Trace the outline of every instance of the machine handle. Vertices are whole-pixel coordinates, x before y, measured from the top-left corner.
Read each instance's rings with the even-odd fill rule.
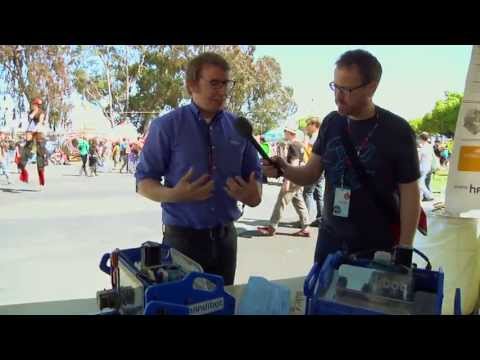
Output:
[[[108,266],[107,263],[109,261],[110,257],[110,253],[107,253],[102,256],[99,266],[102,271],[108,275],[112,274],[111,273],[111,267]]]
[[[314,286],[317,281],[319,274],[318,267],[319,269],[319,263],[315,262],[315,263],[305,279],[304,284],[304,295],[308,297],[312,296],[314,288]]]
[[[456,288],[454,302],[454,315],[462,315],[461,308],[461,290],[460,288]]]

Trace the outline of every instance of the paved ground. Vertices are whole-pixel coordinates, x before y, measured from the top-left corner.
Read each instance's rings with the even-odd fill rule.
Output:
[[[47,171],[47,189],[38,192],[38,181],[35,168],[30,166],[31,184],[26,185],[17,183],[18,175],[10,174],[17,181],[12,185],[6,185],[4,177],[0,177],[0,305],[20,303],[94,297],[97,290],[110,287],[109,278],[99,270],[98,264],[102,255],[116,248],[138,247],[142,242],[149,240],[161,242],[161,214],[160,205],[138,196],[134,190],[134,180],[132,175],[108,173],[92,178],[78,176],[78,165],[66,166],[48,166]],[[236,283],[245,283],[251,275],[265,276],[268,280],[306,275],[311,267],[317,231],[314,227],[312,238],[299,238],[288,235],[296,230],[287,226],[289,222],[297,221],[297,216],[291,206],[286,213],[276,237],[258,237],[255,233],[256,226],[265,224],[269,218],[279,190],[277,185],[266,185],[262,204],[256,208],[246,208],[244,216],[236,223],[239,233]]]

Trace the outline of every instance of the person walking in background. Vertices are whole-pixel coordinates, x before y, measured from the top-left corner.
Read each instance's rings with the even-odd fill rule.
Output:
[[[116,141],[113,143],[112,154],[112,158],[114,165],[113,169],[116,170],[119,162],[120,156],[120,146],[118,141]]]
[[[99,155],[97,149],[97,140],[92,138],[89,144],[89,156],[88,160],[90,169],[90,175],[91,177],[96,176],[98,176],[97,172],[97,168]]]
[[[432,137],[430,136],[428,140],[428,144],[425,146],[428,146],[432,152],[432,162],[430,168],[430,170],[427,175],[425,179],[425,183],[428,190],[431,192],[430,184],[431,184],[432,175],[439,169],[440,165],[439,161],[437,157],[434,145],[432,143]]]
[[[126,166],[126,170],[127,174],[129,172],[129,168],[128,163],[130,151],[130,147],[128,142],[127,139],[123,138],[123,140],[121,144],[120,145],[120,156],[122,163],[122,165],[120,169],[120,173],[122,173],[122,171]]]
[[[9,172],[13,172],[12,169],[13,163],[15,163],[15,156],[16,150],[15,141],[9,136],[7,136],[7,154],[6,161],[7,171]]]
[[[309,224],[309,220],[307,208],[303,196],[302,187],[293,183],[285,178],[283,183],[271,216],[269,225],[265,227],[258,227],[257,230],[262,234],[268,236],[274,236],[283,213],[290,202],[291,202],[300,218],[300,224],[301,230],[293,234],[297,236],[309,237],[310,233],[308,228]],[[287,154],[286,158],[287,162],[293,166],[300,166],[303,162],[303,145],[296,140],[296,132],[294,129],[286,128],[284,129],[285,139],[288,143],[287,148]]]
[[[85,136],[84,136],[79,139],[78,146],[78,148],[80,155],[82,163],[82,166],[80,170],[79,176],[81,176],[83,171],[85,174],[85,176],[89,176],[86,168],[87,160],[89,152],[89,144],[87,141]]]
[[[7,162],[7,157],[8,145],[6,139],[6,134],[4,130],[0,128],[0,175],[4,175],[5,176],[7,180],[7,184],[10,184],[10,182],[8,174],[6,160]]]
[[[97,140],[97,151],[98,155],[97,164],[97,170],[100,172],[105,172],[104,167],[104,160],[103,155],[105,152],[105,146],[103,141],[101,140]]]
[[[318,227],[321,220],[322,212],[322,202],[324,183],[324,177],[322,174],[318,181],[310,185],[304,186],[303,195],[309,213],[310,219],[314,218],[315,219],[310,226],[316,226]],[[304,153],[304,164],[308,163],[312,155],[313,146],[318,137],[320,125],[320,119],[316,117],[312,117],[308,119],[305,131],[307,136],[304,143],[305,148]],[[313,211],[316,211],[316,217],[313,216]]]
[[[108,141],[105,144],[105,148],[103,156],[104,160],[104,164],[105,172],[110,172],[113,168],[113,155],[112,157],[113,146],[112,142]]]
[[[19,140],[15,145],[15,157],[14,161],[17,166],[17,173],[21,173],[21,155],[23,150],[22,148],[22,144]]]
[[[450,152],[447,146],[445,144],[441,152],[441,156],[442,162],[444,167],[448,167],[449,163]]]
[[[429,142],[429,138],[428,133],[424,132],[419,135],[419,148],[418,150],[419,158],[420,174],[421,176],[419,180],[420,198],[424,201],[434,201],[433,195],[428,188],[426,184],[426,179],[428,174],[431,173],[432,167],[433,157],[435,156],[433,148]]]
[[[139,160],[140,148],[138,142],[133,142],[131,145],[130,162],[130,172],[133,173],[134,173]]]

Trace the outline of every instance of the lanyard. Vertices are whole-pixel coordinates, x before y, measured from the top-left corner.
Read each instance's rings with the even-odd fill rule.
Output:
[[[360,156],[360,154],[363,150],[367,148],[368,144],[379,124],[379,121],[378,112],[376,112],[375,117],[376,122],[375,125],[370,131],[365,138],[361,141],[359,146],[355,146],[357,152],[357,156]],[[352,138],[351,122],[351,118],[347,118],[347,129],[348,135]]]

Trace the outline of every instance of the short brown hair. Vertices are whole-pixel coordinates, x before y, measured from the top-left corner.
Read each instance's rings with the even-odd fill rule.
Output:
[[[429,139],[429,134],[426,132],[422,132],[419,136],[420,139],[424,141],[428,141]]]
[[[382,67],[377,58],[367,51],[359,49],[355,50],[348,51],[341,55],[341,57],[337,60],[336,65],[338,68],[343,67],[349,67],[355,64],[358,68],[364,84],[368,84],[373,81],[379,82],[381,78],[382,72]]]
[[[317,117],[311,117],[307,119],[307,126],[309,125],[313,125],[318,129],[320,126],[320,119]]]
[[[200,73],[204,65],[212,65],[216,66],[220,68],[226,72],[230,72],[230,66],[226,60],[220,55],[216,53],[210,52],[204,52],[190,60],[187,66],[186,73],[186,82],[192,81],[196,81],[200,78]],[[188,86],[187,87],[187,91],[189,91]]]

